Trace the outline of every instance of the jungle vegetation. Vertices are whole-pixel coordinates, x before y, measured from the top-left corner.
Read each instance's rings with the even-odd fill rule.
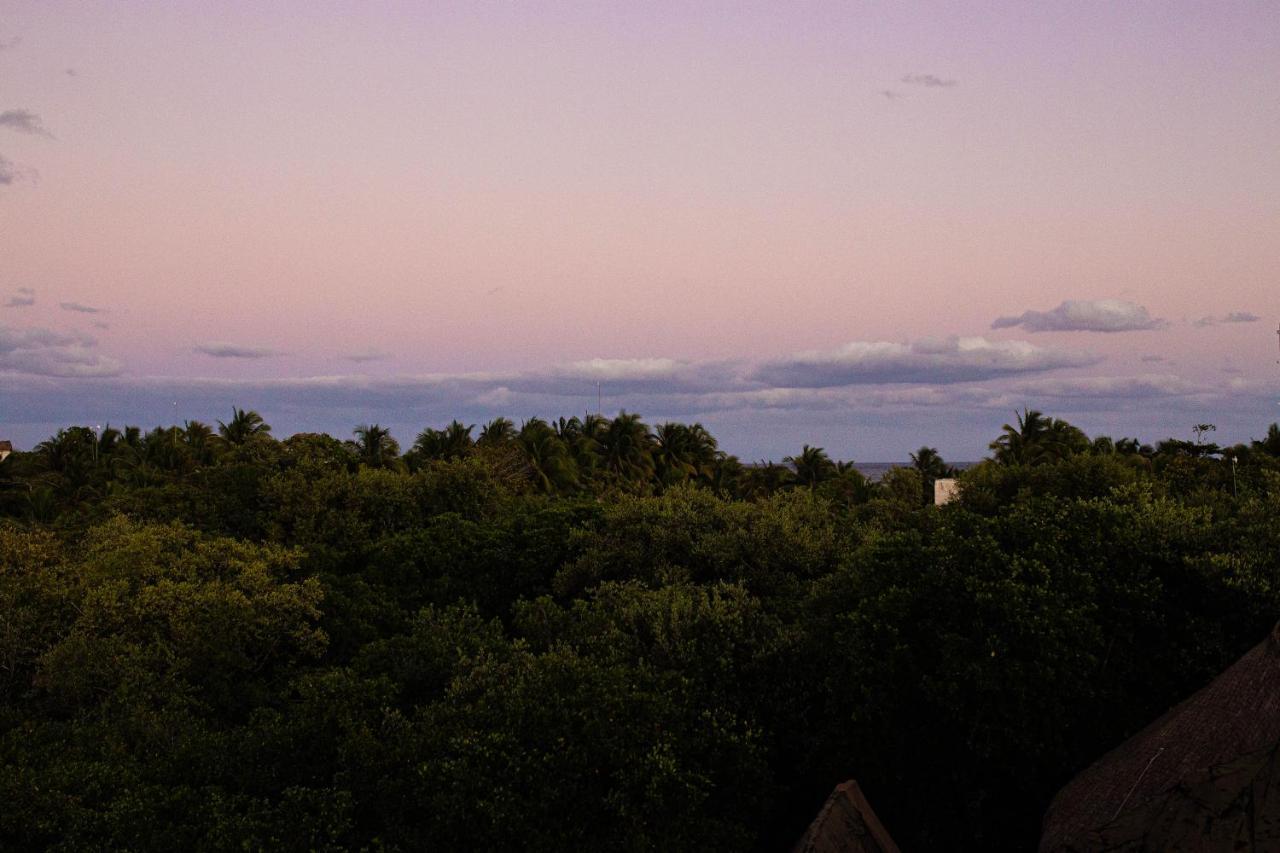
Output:
[[[700,424],[647,424],[636,414],[427,428],[403,449],[379,424],[360,425],[347,440],[311,433],[278,440],[258,413],[236,409],[227,422],[138,429],[69,427],[0,466],[0,849],[198,850],[782,850],[795,841],[835,783],[855,777],[904,850],[1024,850],[1034,848],[1048,799],[1075,773],[1204,683],[1262,638],[1280,615],[1280,426],[1260,440],[1223,449],[1203,440],[1090,437],[1069,422],[1024,410],[992,440],[990,458],[962,472],[959,500],[933,507],[932,481],[956,472],[929,446],[875,483],[811,445],[778,464],[746,464],[723,452]]]

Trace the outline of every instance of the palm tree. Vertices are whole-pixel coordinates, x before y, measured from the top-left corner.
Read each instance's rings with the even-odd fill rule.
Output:
[[[874,492],[877,484],[872,483],[858,469],[853,461],[838,461],[833,463],[832,473],[822,484],[822,495],[847,506],[867,502]]]
[[[610,424],[610,420],[599,414],[592,413],[585,416],[581,422],[581,429],[582,435],[599,443]]]
[[[444,444],[449,458],[454,458],[466,455],[474,444],[471,434],[475,424],[465,425],[455,419],[443,431]]]
[[[157,426],[143,437],[142,461],[153,475],[156,471],[181,472],[192,467],[192,459],[189,451],[182,439],[183,431],[180,427],[172,426],[168,428]]]
[[[661,485],[668,486],[690,479],[700,473],[700,461],[696,444],[689,428],[681,423],[662,423],[654,430],[653,445],[653,456],[658,480]]]
[[[530,476],[537,490],[544,493],[561,492],[572,489],[577,483],[577,467],[568,447],[551,426],[539,418],[531,418],[522,425],[516,439],[528,463]]]
[[[233,418],[228,422],[218,422],[218,433],[227,442],[234,445],[241,445],[256,437],[269,435],[271,428],[255,410],[244,410],[233,407]]]
[[[1154,454],[1154,448],[1149,445],[1142,443],[1137,437],[1132,438],[1122,438],[1115,441],[1115,451],[1118,455],[1131,456],[1135,456],[1139,455],[1148,457]]]
[[[718,443],[714,436],[701,424],[696,422],[688,427],[688,434],[692,454],[694,458],[698,476],[704,481],[709,482],[716,476],[716,471],[726,457],[725,453],[718,448]]]
[[[98,437],[97,442],[98,447],[97,451],[99,459],[103,459],[111,456],[117,449],[122,442],[123,438],[121,431],[112,427],[108,423],[102,430]]]
[[[460,458],[470,453],[474,444],[470,434],[475,425],[465,425],[455,419],[444,430],[424,429],[418,436],[411,451],[414,466],[420,460],[432,459],[441,460]]]
[[[837,468],[823,448],[813,447],[806,444],[798,456],[790,457],[785,457],[783,461],[794,468],[797,483],[812,490],[820,483],[836,475]]]
[[[716,459],[707,478],[707,484],[715,493],[723,498],[731,499],[743,496],[744,488],[747,484],[746,475],[747,469],[736,456],[717,451]]]
[[[953,469],[947,465],[936,449],[926,446],[920,448],[917,452],[910,454],[912,467],[920,473],[922,478],[931,479],[945,478],[953,473]]]
[[[1252,448],[1256,451],[1262,452],[1274,456],[1280,456],[1280,424],[1274,423],[1269,426],[1265,439],[1259,440],[1252,441]]]
[[[108,481],[117,479],[137,462],[136,441],[132,444],[128,439],[128,434],[112,427],[108,424],[103,429],[98,438],[97,445],[97,464]],[[139,430],[132,428],[135,436]]]
[[[399,445],[391,436],[388,430],[376,424],[358,426],[354,431],[355,439],[354,446],[361,463],[372,468],[380,468],[393,467],[399,453]]]
[[[47,473],[42,479],[53,484],[58,497],[70,500],[78,500],[91,492],[91,483],[94,478],[97,446],[97,437],[89,427],[77,426],[60,430],[52,437],[38,444],[34,449],[37,465]]]
[[[994,451],[996,460],[1005,465],[1029,464],[1037,451],[1037,445],[1043,438],[1048,429],[1048,420],[1040,411],[1024,409],[1023,413],[1017,415],[1017,427],[1007,423],[1002,426],[1002,435],[990,444],[990,449]]]
[[[999,463],[1012,465],[1037,465],[1057,461],[1078,453],[1086,452],[1090,447],[1088,437],[1078,428],[1064,420],[1047,418],[1040,411],[1026,409],[1018,418],[1018,424],[1016,428],[1008,424],[1003,425],[1003,434],[989,445]]]
[[[789,465],[782,465],[766,461],[759,461],[745,471],[743,493],[747,497],[766,497],[774,494],[792,485],[795,481],[796,477],[795,473]]]
[[[211,427],[199,421],[189,421],[185,423],[184,436],[184,441],[194,458],[199,464],[206,465],[212,464],[216,460],[219,449],[215,440],[215,433]]]
[[[143,438],[141,427],[135,425],[127,425],[123,433],[123,440],[125,444],[139,454],[142,450]]]
[[[476,444],[480,446],[490,447],[503,445],[514,439],[516,435],[516,430],[512,421],[504,417],[498,417],[484,425]]]
[[[569,448],[581,475],[591,477],[601,464],[601,453],[602,447],[600,440],[608,421],[598,414],[590,414],[581,419],[574,417],[567,420],[560,418],[556,429]]]
[[[649,480],[654,471],[654,459],[652,454],[653,436],[638,414],[629,414],[624,410],[606,425],[597,439],[602,463],[606,471],[619,481],[633,484]]]
[[[926,504],[932,503],[934,498],[934,485],[936,480],[955,476],[955,471],[952,467],[948,466],[935,448],[924,446],[915,453],[910,454],[912,466],[920,475],[922,486],[922,501]]]

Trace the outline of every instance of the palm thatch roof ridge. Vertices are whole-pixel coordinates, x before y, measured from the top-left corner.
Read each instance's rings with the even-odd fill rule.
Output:
[[[1076,776],[1055,797],[1045,817],[1040,853],[1095,850],[1247,850],[1280,849],[1280,684],[1280,624],[1268,637],[1206,686]]]
[[[793,849],[791,853],[899,853],[899,849],[877,817],[856,781],[850,780],[837,786],[822,806],[814,820]]]

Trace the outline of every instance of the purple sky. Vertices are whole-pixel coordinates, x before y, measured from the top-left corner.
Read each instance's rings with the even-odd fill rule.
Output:
[[[345,435],[358,422],[381,421],[407,442],[426,424],[582,413],[602,386],[605,411],[638,410],[649,420],[701,420],[744,458],[779,457],[814,442],[841,458],[897,460],[926,442],[953,459],[977,458],[1017,407],[1035,406],[1095,433],[1187,437],[1194,422],[1217,422],[1221,442],[1258,436],[1280,415],[1276,333],[1280,256],[1280,7],[1273,3],[462,3],[75,3],[7,1],[0,10],[0,435],[27,447],[63,425],[227,418],[232,404],[258,408],[280,435],[311,428]]]

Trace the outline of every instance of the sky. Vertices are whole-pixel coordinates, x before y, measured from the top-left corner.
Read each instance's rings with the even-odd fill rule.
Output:
[[[1034,407],[1098,434],[1190,438],[1193,424],[1214,422],[1222,444],[1261,436],[1280,413],[1280,7],[1273,2],[445,3],[76,2],[0,0],[0,436],[28,448],[63,426],[228,420],[233,405],[258,409],[280,436],[381,422],[406,445],[424,427],[595,411],[703,423],[742,459],[780,458],[812,443],[843,459],[897,461],[924,444],[957,461],[977,459],[1017,410]]]

